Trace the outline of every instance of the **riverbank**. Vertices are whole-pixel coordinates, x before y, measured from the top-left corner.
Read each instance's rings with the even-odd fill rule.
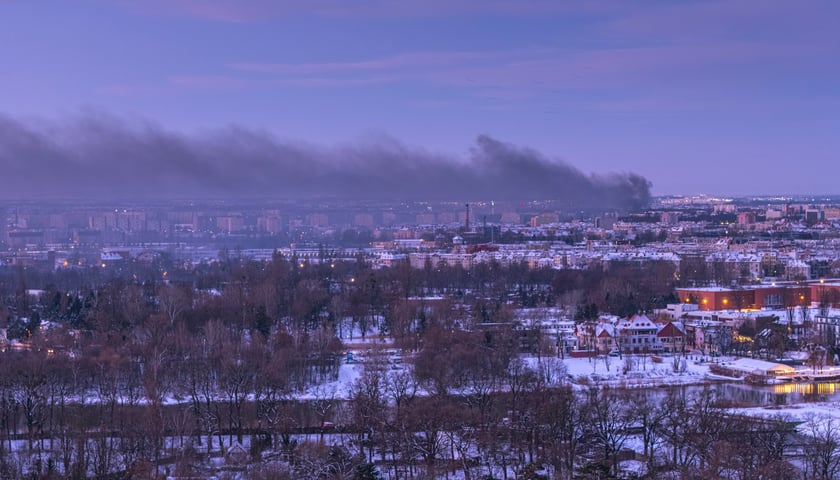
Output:
[[[648,355],[625,355],[621,357],[601,356],[594,358],[568,358],[561,360],[568,379],[574,384],[586,386],[594,384],[603,385],[611,385],[629,388],[649,388],[673,385],[688,385],[710,383],[718,380],[709,378],[709,364],[696,361],[689,357],[656,357]]]

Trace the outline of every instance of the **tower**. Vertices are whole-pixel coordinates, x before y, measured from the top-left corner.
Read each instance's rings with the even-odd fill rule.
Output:
[[[469,203],[465,203],[466,211],[465,231],[469,231],[470,229],[470,207]]]

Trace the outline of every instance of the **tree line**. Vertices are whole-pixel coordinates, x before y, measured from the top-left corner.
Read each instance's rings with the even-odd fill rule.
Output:
[[[631,393],[599,386],[571,385],[558,358],[544,357],[540,341],[523,344],[514,313],[519,307],[544,307],[643,310],[665,303],[675,280],[664,265],[615,264],[609,271],[530,269],[525,264],[413,269],[406,265],[377,270],[362,258],[347,262],[329,258],[305,259],[277,255],[271,261],[257,262],[233,256],[211,264],[185,267],[163,256],[151,262],[132,262],[120,269],[34,271],[16,267],[0,268],[1,317],[9,339],[0,355],[0,473],[3,478],[109,478],[156,478],[164,464],[185,475],[201,469],[200,459],[226,451],[233,443],[247,444],[252,465],[249,476],[271,478],[432,478],[458,471],[468,478],[609,478],[616,475],[627,441],[642,435],[649,472],[678,472],[686,478],[709,478],[710,472],[743,472],[742,478],[773,478],[764,467],[742,468],[722,457],[744,442],[710,453],[709,445],[732,440],[734,433],[756,435],[755,450],[789,440],[792,434],[787,422],[757,423],[731,417],[709,396],[694,398],[681,391]],[[372,347],[360,377],[343,393],[339,379],[348,346],[371,338],[394,340],[393,348],[404,350],[404,363],[387,362],[388,355]],[[774,461],[775,471],[788,471],[780,449],[769,452],[743,451],[752,466]],[[536,365],[521,358],[522,348],[537,348]],[[783,437],[775,443],[765,436],[772,430]],[[303,434],[315,432],[319,440],[307,441]]]

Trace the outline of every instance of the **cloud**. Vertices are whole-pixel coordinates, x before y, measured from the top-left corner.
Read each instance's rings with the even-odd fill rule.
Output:
[[[245,79],[237,77],[225,75],[183,75],[170,77],[170,82],[179,86],[197,89],[208,89],[212,90],[221,89],[233,89],[242,88],[248,86],[249,82]]]
[[[840,12],[840,4],[832,0],[813,0],[807,3],[787,2],[767,2],[763,0],[716,0],[675,2],[654,8],[637,9],[615,17],[604,23],[606,30],[620,34],[626,39],[648,38],[663,41],[695,43],[736,39],[740,41],[749,40],[759,42],[768,40],[802,44],[822,37],[825,32],[836,38],[835,19]],[[822,47],[830,49],[829,44]]]
[[[550,158],[530,148],[512,145],[487,136],[479,136],[465,158],[408,146],[388,137],[363,140],[350,145],[324,146],[280,140],[269,133],[234,125],[189,135],[168,130],[155,123],[140,119],[129,119],[101,113],[89,112],[62,120],[21,120],[0,114],[0,168],[4,173],[3,196],[16,198],[63,197],[86,198],[238,198],[247,197],[424,200],[501,199],[516,200],[553,199],[578,208],[638,208],[649,202],[650,184],[644,177],[630,173],[588,175],[559,159]]]
[[[360,18],[429,17],[447,15],[478,15],[483,14],[502,15],[586,14],[600,15],[629,10],[625,1],[609,0],[594,2],[582,0],[557,1],[553,0],[385,0],[303,0],[118,0],[120,4],[133,11],[148,15],[170,15],[211,21],[235,23],[248,23],[300,16]]]
[[[285,85],[362,86],[377,83],[417,82],[460,87],[499,88],[578,89],[592,90],[619,88],[630,86],[644,87],[667,81],[703,82],[705,72],[719,73],[724,68],[749,74],[749,66],[773,60],[797,57],[798,49],[778,44],[766,45],[731,42],[690,45],[685,44],[582,49],[564,48],[536,48],[493,51],[411,52],[390,56],[347,61],[312,63],[271,63],[245,62],[228,64],[230,69]]]
[[[463,51],[442,51],[440,52],[408,52],[385,57],[355,61],[310,63],[234,63],[229,65],[232,69],[254,72],[300,75],[313,75],[379,71],[390,71],[398,69],[412,69],[439,66],[455,65],[465,62],[480,60],[496,59],[502,55],[497,52]]]
[[[94,90],[98,93],[106,96],[123,97],[143,97],[159,95],[165,93],[167,89],[160,85],[132,84],[111,84],[99,87]]]
[[[513,36],[505,48],[489,51],[471,50],[462,44],[451,51],[405,51],[378,56],[359,55],[343,59],[353,48],[304,62],[290,62],[284,52],[267,53],[256,48],[243,58],[197,72],[173,72],[175,87],[196,90],[319,88],[369,88],[383,85],[442,86],[460,91],[473,90],[468,97],[494,91],[488,98],[498,102],[515,102],[520,97],[545,99],[556,91],[657,98],[659,104],[701,94],[720,104],[732,104],[756,92],[754,85],[776,90],[766,97],[770,102],[784,94],[789,77],[807,75],[818,81],[830,70],[838,37],[831,23],[840,11],[840,4],[826,0],[816,0],[804,6],[794,2],[767,3],[761,0],[687,0],[683,2],[506,0],[357,0],[315,0],[304,2],[285,0],[117,0],[149,14],[244,22],[276,22],[279,29],[290,16],[339,16],[343,25],[352,25],[357,18],[394,17],[394,21],[432,21],[446,15],[530,15],[534,18],[553,18],[572,27],[552,35],[539,35],[533,43],[523,44]],[[394,37],[396,51],[405,47]]]

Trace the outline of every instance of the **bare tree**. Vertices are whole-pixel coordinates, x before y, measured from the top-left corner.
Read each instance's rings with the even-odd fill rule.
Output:
[[[653,469],[656,465],[656,448],[663,442],[662,433],[662,428],[667,416],[667,411],[664,404],[652,398],[651,392],[646,390],[642,391],[634,392],[629,395],[629,400],[631,408],[631,413],[638,423],[642,431],[643,453],[648,459],[649,468]]]
[[[353,385],[350,399],[355,426],[360,435],[359,441],[360,445],[368,447],[368,462],[373,462],[374,450],[382,427],[387,419],[387,415],[385,391],[385,374],[381,368],[366,368],[365,372]]]
[[[629,429],[635,421],[627,398],[605,387],[599,388],[591,387],[587,394],[587,399],[585,407],[585,413],[591,430],[591,434],[596,443],[603,449],[603,459],[611,464],[611,474],[616,475],[618,468],[618,453],[623,447],[629,435]]]
[[[786,479],[792,470],[783,457],[790,436],[793,432],[793,425],[788,419],[779,416],[768,418],[757,418],[729,415],[724,429],[725,433],[719,441],[727,445],[725,458],[727,458],[729,470],[739,472],[741,479]]]
[[[411,403],[416,396],[419,388],[419,383],[415,377],[409,370],[401,369],[402,370],[391,371],[387,374],[386,379],[385,390],[392,401],[393,399],[396,409],[396,414],[399,415],[401,408],[407,404]]]
[[[158,299],[160,311],[165,317],[171,327],[175,325],[176,321],[192,306],[189,292],[186,288],[169,284],[162,284],[158,290]]]
[[[709,390],[704,390],[695,396],[689,406],[691,416],[688,423],[690,429],[688,436],[689,444],[694,456],[700,461],[700,468],[704,468],[704,463],[708,461],[710,453],[708,446],[717,442],[723,435],[729,421],[722,408],[718,405],[716,392]]]
[[[690,464],[693,459],[692,452],[689,448],[690,444],[691,426],[688,421],[692,414],[689,409],[689,403],[684,388],[670,388],[662,404],[663,416],[658,432],[659,436],[663,438],[671,449],[670,460],[671,466],[675,468],[684,468]]]
[[[23,413],[27,431],[28,447],[32,449],[36,438],[43,430],[47,409],[48,388],[47,377],[48,370],[45,353],[40,352],[23,352],[12,364],[13,372],[12,397]]]
[[[542,395],[537,410],[537,415],[545,426],[547,435],[546,440],[548,448],[548,459],[554,466],[559,478],[564,479],[571,479],[574,473],[577,460],[581,452],[581,446],[580,442],[586,425],[581,398],[573,389],[564,387],[555,389],[549,389]]]
[[[804,442],[803,446],[804,458],[804,479],[809,480],[829,480],[838,478],[840,474],[840,423],[836,418],[829,416],[813,416],[804,424]]]
[[[451,406],[447,400],[441,397],[434,397],[427,400],[412,403],[405,413],[406,424],[409,436],[409,448],[423,459],[427,470],[427,475],[434,478],[436,463],[441,459],[445,449],[444,437],[450,418]]]
[[[321,384],[313,388],[311,392],[314,398],[311,403],[311,408],[318,416],[319,422],[323,425],[330,415],[336,409],[339,402],[338,393],[335,387]]]

